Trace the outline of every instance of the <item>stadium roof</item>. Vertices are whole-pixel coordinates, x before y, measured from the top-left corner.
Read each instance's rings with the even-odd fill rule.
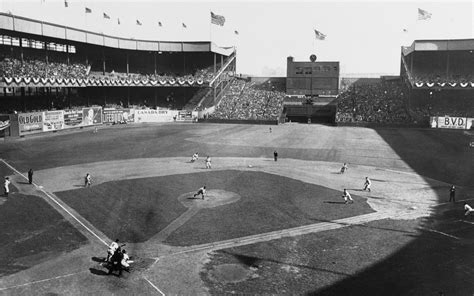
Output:
[[[156,51],[175,52],[212,52],[228,56],[234,52],[234,47],[221,47],[217,45],[209,40],[185,41],[142,40],[130,38],[125,38],[107,35],[99,32],[93,32],[81,29],[73,28],[67,26],[46,22],[7,13],[0,12],[0,30],[6,30],[26,34],[36,35],[50,38],[54,38],[95,45],[130,50]]]
[[[474,39],[447,39],[445,40],[415,40],[411,46],[406,47],[402,47],[402,52],[404,56],[406,56],[415,51],[474,51]]]

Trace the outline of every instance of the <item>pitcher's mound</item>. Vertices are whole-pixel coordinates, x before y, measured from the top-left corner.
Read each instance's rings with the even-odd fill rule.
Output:
[[[180,195],[178,199],[184,206],[189,208],[193,207],[204,208],[211,208],[219,206],[236,202],[242,197],[238,194],[233,192],[217,189],[211,189],[206,192],[203,200],[201,195],[194,197],[195,192],[191,192]]]

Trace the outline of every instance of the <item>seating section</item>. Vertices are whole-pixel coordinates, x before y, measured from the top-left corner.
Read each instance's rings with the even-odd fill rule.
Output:
[[[380,123],[408,123],[412,122],[412,118],[407,110],[406,105],[407,92],[403,85],[399,82],[395,83],[386,83],[382,82],[377,84],[363,85],[351,85],[348,90],[340,94],[337,100],[337,105],[336,122],[357,122]]]
[[[227,92],[221,100],[214,113],[209,117],[215,119],[242,120],[277,120],[281,114],[283,106],[283,101],[286,94],[282,92],[262,89],[261,85],[251,82],[246,82],[245,80],[235,79]]]
[[[70,64],[52,61],[47,63],[45,60],[27,58],[22,61],[13,57],[2,57],[0,64],[0,76],[12,78],[54,78],[67,79],[74,78],[78,79],[87,77],[87,67],[85,64],[77,63],[70,63]]]

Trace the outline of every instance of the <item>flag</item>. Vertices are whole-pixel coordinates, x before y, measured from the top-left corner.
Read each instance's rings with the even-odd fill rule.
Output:
[[[120,20],[121,19],[117,18],[118,25],[122,24],[120,22]]]
[[[182,27],[184,28],[188,28],[187,27],[185,23],[182,23]]]
[[[221,15],[213,14],[215,13],[211,12],[211,23],[216,25],[223,26],[224,26],[225,21],[225,17]]]
[[[85,8],[85,13],[92,13],[92,10],[90,8],[86,7]]]
[[[234,32],[235,35],[239,35],[239,33],[236,29]]]
[[[103,18],[108,19],[110,19],[110,16],[108,14],[104,13],[103,14]]]
[[[66,0],[64,0],[64,5],[67,9],[68,5],[68,1]]]
[[[326,35],[322,33],[315,29],[315,31],[314,29],[316,39],[320,40],[324,40],[326,39]]]
[[[162,24],[159,20],[158,23],[159,27],[162,27]]]
[[[403,29],[404,34],[405,33],[408,33],[408,30],[407,29]]]
[[[429,12],[425,10],[418,8],[418,20],[426,20],[431,19],[432,13]]]
[[[140,25],[141,27],[142,23],[137,19],[136,21],[136,25]]]

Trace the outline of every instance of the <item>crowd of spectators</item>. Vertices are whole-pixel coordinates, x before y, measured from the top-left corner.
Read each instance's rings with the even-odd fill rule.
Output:
[[[69,79],[74,78],[78,79],[87,77],[88,68],[85,64],[77,63],[72,63],[70,64],[52,61],[48,63],[44,60],[34,59],[25,59],[22,61],[13,57],[3,57],[0,62],[0,76],[11,78],[52,78]]]
[[[103,72],[91,72],[90,67],[84,63],[74,62],[68,63],[64,61],[50,59],[47,63],[45,58],[33,55],[26,55],[22,60],[18,57],[10,55],[2,55],[0,58],[0,77],[15,78],[44,78],[69,79],[73,78],[78,79],[84,79],[88,77],[99,79],[121,79],[165,81],[175,80],[177,82],[181,80],[208,83],[214,78],[213,66],[202,69],[197,69],[191,73],[159,73],[155,74],[139,73],[122,73],[112,70],[103,74]]]
[[[232,83],[227,92],[221,100],[214,113],[210,115],[210,118],[219,119],[254,120],[277,120],[281,114],[282,110],[285,93],[278,91],[267,90],[259,89],[259,85],[253,82],[249,82],[239,79],[235,79]]]
[[[336,122],[357,122],[380,123],[408,123],[413,121],[406,106],[406,99],[407,97],[406,90],[401,83],[377,83],[379,84],[359,85],[351,85],[345,92],[341,93],[337,99],[337,103]]]
[[[474,76],[469,74],[453,74],[447,75],[442,73],[430,72],[425,73],[421,72],[414,72],[411,76],[414,83],[421,83],[419,82],[426,83],[461,83],[474,82]]]
[[[100,79],[116,80],[123,79],[139,80],[142,81],[146,80],[157,81],[166,81],[175,80],[176,82],[180,80],[197,82],[199,80],[205,83],[209,83],[214,77],[213,67],[207,67],[207,68],[195,70],[194,73],[167,73],[161,72],[156,74],[152,73],[146,73],[142,72],[130,73],[117,72],[113,70],[110,72],[106,72],[105,75],[101,72],[97,71],[93,71],[89,74],[91,78]]]

